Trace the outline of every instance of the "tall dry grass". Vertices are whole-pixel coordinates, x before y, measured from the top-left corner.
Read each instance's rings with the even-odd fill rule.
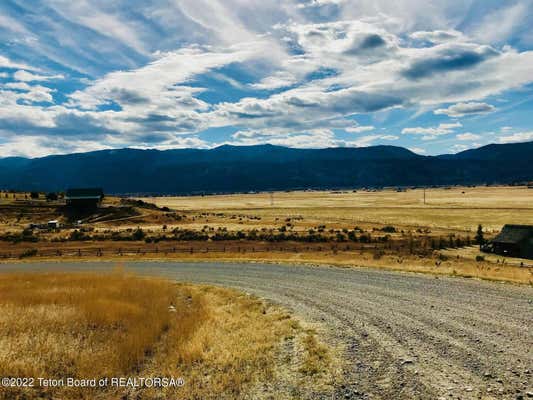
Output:
[[[177,392],[171,389],[162,391],[147,390],[141,393],[148,398],[159,395],[163,398],[204,399],[233,399],[292,398],[289,393],[299,393],[303,391],[331,390],[336,365],[330,350],[319,341],[315,331],[305,329],[284,310],[265,303],[257,298],[228,289],[206,286],[181,286],[203,296],[209,317],[190,340],[183,340],[173,329],[146,370],[151,372],[158,371],[168,374],[179,372],[187,384]],[[277,387],[274,395],[264,392],[271,383]],[[294,346],[291,351],[284,350],[290,342]]]
[[[118,271],[106,273],[0,273],[0,377],[68,378],[89,379],[104,377],[163,377],[184,378],[184,387],[154,388],[17,388],[0,388],[0,399],[149,399],[158,398],[213,399],[262,398],[261,382],[276,382],[282,379],[284,386],[300,392],[302,386],[322,382],[327,388],[333,376],[330,372],[331,359],[317,341],[283,310],[250,296],[227,289],[174,283],[154,278],[145,278]],[[282,352],[288,342],[300,342],[299,351]],[[287,366],[287,356],[294,367]]]
[[[205,317],[202,301],[191,302],[178,295],[175,285],[168,281],[142,278],[118,271],[110,273],[14,273],[0,274],[0,377],[85,378],[128,375],[142,368],[142,364],[152,352],[162,336],[173,326],[177,334],[185,338],[189,337]],[[171,305],[183,311],[174,313],[168,312]]]

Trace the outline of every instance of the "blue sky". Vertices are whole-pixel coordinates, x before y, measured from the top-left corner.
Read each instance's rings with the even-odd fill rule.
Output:
[[[166,149],[187,147],[208,148],[224,144],[247,145],[265,143],[311,148],[386,144],[406,147],[420,154],[452,153],[490,143],[533,141],[533,2],[529,0],[395,0],[150,0],[3,0],[0,4],[0,156],[37,156],[125,147]]]

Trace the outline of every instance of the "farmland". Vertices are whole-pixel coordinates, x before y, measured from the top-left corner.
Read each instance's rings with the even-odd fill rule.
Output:
[[[95,258],[128,259],[132,258],[194,260],[240,260],[379,267],[421,272],[470,276],[517,282],[530,282],[533,276],[527,267],[531,261],[480,254],[476,244],[476,229],[481,224],[486,239],[494,237],[504,224],[533,224],[533,190],[526,187],[480,186],[443,188],[324,191],[305,191],[202,196],[106,198],[102,207],[91,214],[73,217],[62,211],[61,203],[27,199],[23,194],[2,196],[0,204],[2,214],[0,225],[0,257],[8,258],[63,259]],[[26,229],[29,223],[42,223],[56,218],[63,224],[61,229]],[[79,217],[81,225],[74,223]]]
[[[491,232],[497,232],[504,223],[533,223],[533,190],[523,187],[459,187],[426,189],[426,204],[424,204],[424,189],[398,191],[394,189],[382,190],[278,192],[273,194],[267,193],[193,197],[151,197],[143,200],[174,209],[201,212],[216,212],[230,214],[243,214],[261,217],[261,222],[256,223],[248,218],[244,224],[251,226],[264,225],[273,225],[282,218],[293,217],[301,217],[305,220],[299,226],[306,229],[323,223],[336,228],[351,227],[358,224],[364,226],[394,225],[403,228],[430,228],[438,231],[455,232],[474,232],[478,224],[482,223]]]

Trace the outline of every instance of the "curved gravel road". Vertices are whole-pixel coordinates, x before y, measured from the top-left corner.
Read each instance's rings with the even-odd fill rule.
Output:
[[[347,364],[344,373],[347,382],[337,388],[336,398],[387,399],[506,399],[533,398],[533,288],[457,278],[450,278],[375,270],[253,264],[144,262],[126,264],[131,268],[147,274],[156,274],[179,280],[220,285],[241,289],[285,306],[304,319],[322,324],[326,328],[329,341],[344,348]],[[48,269],[65,269],[65,263],[0,265],[0,270],[27,268]],[[109,263],[76,263],[68,266],[77,269],[92,269],[109,268]]]

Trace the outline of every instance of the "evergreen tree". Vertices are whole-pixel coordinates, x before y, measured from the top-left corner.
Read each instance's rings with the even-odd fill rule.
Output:
[[[476,237],[475,235],[475,240],[476,244],[481,245],[485,243],[483,228],[481,224],[479,224],[477,230]]]

